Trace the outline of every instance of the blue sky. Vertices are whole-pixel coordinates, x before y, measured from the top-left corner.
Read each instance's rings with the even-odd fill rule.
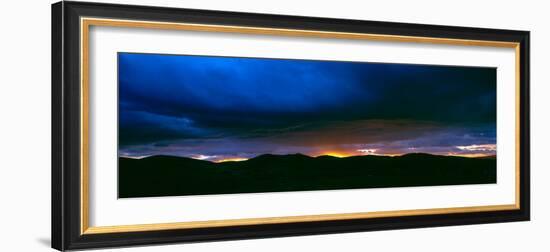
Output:
[[[199,56],[119,53],[119,155],[134,157],[154,155],[176,155],[210,160],[243,159],[267,153],[278,154],[301,153],[312,156],[326,154],[343,155],[383,154],[390,155],[412,152],[423,152],[446,155],[492,155],[496,153],[496,68],[459,67],[376,63]]]

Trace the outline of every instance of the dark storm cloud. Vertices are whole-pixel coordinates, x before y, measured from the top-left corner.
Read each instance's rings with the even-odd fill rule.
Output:
[[[481,125],[489,125],[486,134],[494,134],[496,118],[496,68],[482,68],[322,61],[162,55],[119,53],[119,141],[121,146],[166,146],[174,148],[170,143],[221,141],[240,139],[241,142],[254,143],[257,148],[287,141],[286,146],[304,145],[308,134],[315,137],[332,135],[340,137],[331,137],[332,144],[337,139],[347,139],[348,144],[352,139],[377,138],[389,139],[406,134],[405,139],[416,139],[418,131],[429,132],[426,125],[437,125],[436,129],[461,129],[465,132],[473,132]],[[379,130],[387,127],[396,129],[390,132]],[[406,122],[398,129],[393,125]]]

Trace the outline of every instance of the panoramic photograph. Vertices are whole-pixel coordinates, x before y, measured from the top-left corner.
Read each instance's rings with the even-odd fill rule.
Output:
[[[496,68],[337,61],[130,53],[119,52],[118,60],[118,198],[278,192],[420,186],[430,186],[496,183]]]

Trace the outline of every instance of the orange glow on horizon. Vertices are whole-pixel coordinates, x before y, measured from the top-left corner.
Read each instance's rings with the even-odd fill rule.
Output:
[[[362,150],[341,151],[328,151],[320,153],[321,154],[314,155],[314,157],[325,156],[331,156],[341,158],[356,156],[366,156],[370,155],[375,156],[398,156],[406,154],[407,153],[377,153],[377,149],[372,149],[368,151],[363,150],[361,149]]]
[[[333,151],[327,151],[329,152],[324,152],[320,154],[315,156],[315,157],[324,156],[329,156],[341,158],[353,156],[358,155],[355,153],[351,153],[353,154],[348,153]]]
[[[247,158],[237,157],[229,157],[231,158],[226,158],[218,160],[213,161],[216,163],[229,162],[236,162],[249,160]]]
[[[495,156],[494,154],[478,153],[465,154],[453,153],[446,153],[448,154],[443,154],[447,156],[466,157],[473,158],[484,157],[488,157]]]

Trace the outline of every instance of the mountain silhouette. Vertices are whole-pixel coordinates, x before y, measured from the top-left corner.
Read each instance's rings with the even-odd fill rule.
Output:
[[[184,157],[166,156],[154,156],[138,159],[119,157],[119,194],[120,198],[137,197],[192,195],[269,192],[346,189],[392,187],[474,184],[496,183],[496,157],[474,158],[443,156],[421,153],[412,153],[394,157],[369,155],[342,158],[327,156],[312,157],[298,153],[297,154],[281,155],[265,154],[243,161],[232,161],[217,163]]]

